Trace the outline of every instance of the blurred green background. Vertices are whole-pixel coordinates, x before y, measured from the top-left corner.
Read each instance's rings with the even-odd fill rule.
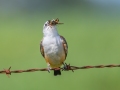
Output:
[[[47,20],[55,18],[59,18],[64,24],[58,26],[58,32],[65,37],[67,41],[69,46],[69,50],[68,55],[66,62],[76,66],[92,65],[120,64],[120,8],[120,0],[0,0],[0,71],[11,66],[12,68],[11,70],[27,69],[32,68],[44,68],[47,66],[44,59],[41,55],[39,49],[40,42],[42,38],[42,31],[43,25]],[[61,76],[53,77],[53,70],[50,74],[47,72],[38,72],[30,73],[12,74],[9,79],[5,74],[0,74],[0,86],[1,90],[74,90],[72,89],[79,90],[120,90],[120,68],[106,68],[102,69],[98,69],[76,70],[73,74],[72,71],[67,72],[63,71]]]

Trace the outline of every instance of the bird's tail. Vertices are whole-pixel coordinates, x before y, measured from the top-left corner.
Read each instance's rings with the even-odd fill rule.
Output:
[[[61,75],[61,71],[59,70],[54,70],[54,76]]]

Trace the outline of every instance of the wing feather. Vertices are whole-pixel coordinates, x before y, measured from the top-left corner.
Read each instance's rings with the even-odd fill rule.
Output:
[[[65,59],[66,59],[68,52],[68,45],[66,39],[62,36],[60,36],[60,37],[62,41],[65,54]]]
[[[45,59],[44,54],[44,49],[42,44],[43,38],[40,43],[40,50],[41,54]]]

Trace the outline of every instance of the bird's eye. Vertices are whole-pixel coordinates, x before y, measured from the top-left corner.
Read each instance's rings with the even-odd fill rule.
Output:
[[[47,24],[44,25],[47,26]]]

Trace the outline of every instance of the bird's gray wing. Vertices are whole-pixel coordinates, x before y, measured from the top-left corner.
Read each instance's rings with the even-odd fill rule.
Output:
[[[42,44],[43,40],[43,38],[40,43],[40,50],[41,54],[45,59],[44,54],[44,49]]]
[[[66,59],[68,52],[68,45],[66,39],[62,36],[60,34],[60,37],[62,41],[63,46],[65,54],[65,59]]]

